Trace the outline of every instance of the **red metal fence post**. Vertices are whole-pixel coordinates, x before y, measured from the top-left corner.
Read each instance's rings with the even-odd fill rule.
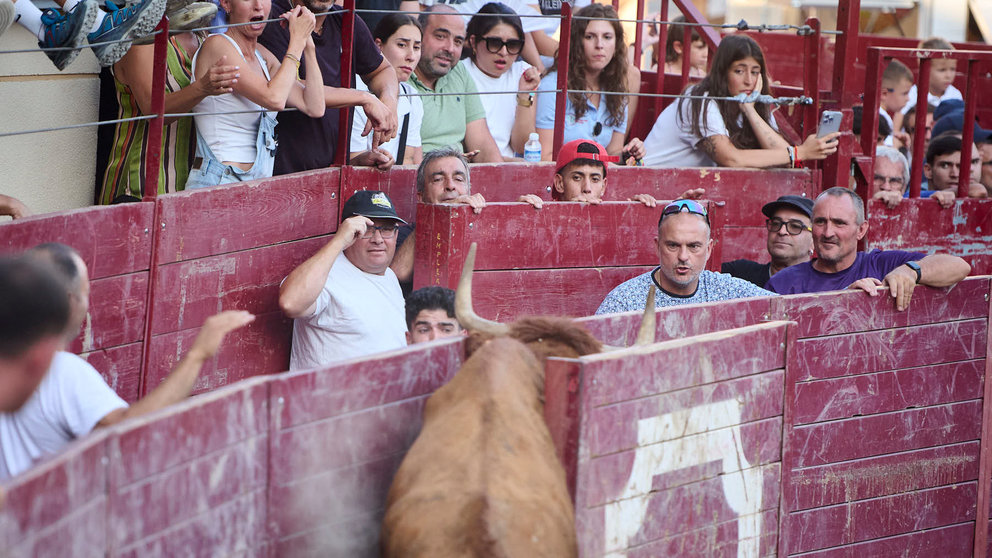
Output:
[[[802,132],[800,136],[801,141],[814,131],[816,127],[820,101],[820,92],[818,82],[820,67],[819,51],[820,47],[821,27],[818,18],[808,18],[805,23],[813,31],[806,38],[804,42],[804,95],[812,99],[812,104],[805,107]]]
[[[973,151],[974,141],[974,127],[977,99],[977,61],[970,58],[967,62],[967,75],[966,88],[964,96],[965,100],[962,134],[962,146],[960,164],[959,180],[957,198],[967,198],[969,190],[971,173],[971,164],[973,156],[978,155]]]
[[[567,84],[569,61],[570,33],[572,20],[572,12],[570,4],[562,1],[561,8],[561,18],[559,52],[557,64],[557,86],[555,114],[555,126],[554,130],[552,159],[556,160],[559,151],[563,143],[564,127],[567,97]]]
[[[637,21],[635,29],[634,60],[633,62],[636,68],[642,68],[642,52],[643,30],[643,25],[642,20],[646,19],[644,15],[645,4],[645,0],[637,0],[637,13],[636,17]]]
[[[692,28],[688,26],[683,27],[682,48],[682,61],[680,87],[680,92],[684,91],[687,85],[691,66],[691,47],[692,41],[691,36]]]
[[[353,57],[353,51],[355,16],[355,0],[345,0],[342,26],[340,76],[340,88],[352,88],[351,80]],[[337,144],[333,160],[335,165],[346,165],[349,146],[351,107],[344,107],[339,110],[339,126]]]
[[[874,158],[879,118],[879,108],[880,86],[883,58],[879,49],[875,48],[868,48],[865,78],[864,101],[862,115],[860,144],[864,154]],[[857,192],[864,199],[870,199],[870,189],[867,178],[860,173],[855,173],[857,180]]]
[[[656,69],[656,82],[655,93],[661,95],[664,91],[664,68],[665,50],[667,42],[667,36],[669,31],[668,24],[660,23],[658,31],[658,44],[657,48],[658,56],[658,63]],[[665,106],[664,98],[659,96],[654,98],[654,107],[655,119],[660,115]],[[662,22],[668,21],[669,13],[668,8],[670,3],[664,0],[661,4],[659,19]]]
[[[922,163],[924,155],[924,148],[928,97],[931,60],[922,56],[929,56],[929,52],[915,51],[913,54],[920,59],[920,69],[917,81],[918,93],[916,101],[916,124],[913,147],[911,169],[922,169]],[[912,172],[910,177],[909,198],[920,198],[922,178],[923,172]]]
[[[147,156],[145,163],[145,183],[143,195],[143,201],[153,201],[158,193],[161,162],[162,141],[164,122],[164,109],[165,86],[167,67],[167,46],[169,38],[169,19],[164,15],[155,30],[159,32],[155,37],[154,47],[152,92],[151,105],[152,111],[158,116],[145,123],[148,127],[148,142],[146,150]]]

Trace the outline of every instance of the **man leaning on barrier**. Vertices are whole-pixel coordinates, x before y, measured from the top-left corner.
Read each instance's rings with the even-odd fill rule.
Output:
[[[291,370],[314,368],[338,361],[402,347],[407,345],[403,295],[395,275],[389,267],[395,253],[397,226],[406,222],[399,218],[389,198],[380,191],[358,191],[344,203],[341,222],[331,240],[287,276],[280,288],[279,303],[284,313],[294,320],[290,366]]]
[[[897,149],[887,146],[877,146],[875,158],[872,195],[871,199],[883,201],[891,209],[897,207],[902,200],[908,197],[908,189],[910,177],[908,160]],[[946,190],[921,190],[920,198],[931,198],[938,202],[943,208],[953,207],[956,196],[954,188]]]
[[[764,288],[771,276],[790,266],[809,261],[812,254],[812,245],[811,224],[813,203],[811,199],[795,195],[785,195],[763,206],[762,212],[766,217],[767,239],[766,248],[772,261],[764,265],[744,258],[721,264],[721,272],[746,280],[760,287]]]
[[[165,379],[147,395],[130,406],[111,389],[96,370],[78,355],[62,350],[56,352],[41,383],[28,400],[18,411],[0,413],[0,480],[23,472],[45,457],[58,453],[74,439],[84,436],[97,428],[110,426],[126,419],[146,414],[185,399],[191,392],[204,362],[216,354],[226,334],[253,321],[254,315],[241,311],[225,311],[207,319],[190,349]],[[62,349],[77,336],[88,312],[90,286],[86,266],[78,254],[67,245],[52,243],[41,245],[29,251],[25,257],[50,265],[69,301],[69,318],[60,333],[58,348]]]
[[[916,283],[939,288],[954,285],[970,273],[970,265],[959,257],[943,254],[926,255],[917,252],[873,250],[867,253],[857,251],[857,244],[867,233],[869,226],[865,218],[863,201],[853,190],[834,186],[820,194],[814,204],[812,225],[813,243],[818,257],[812,261],[787,268],[770,279],[767,286],[776,293],[787,294],[829,291],[851,288],[863,290],[871,296],[877,296],[878,286],[888,287],[899,311],[908,307]]]
[[[353,53],[354,60],[353,69],[368,86],[369,92],[342,87],[341,64],[343,9],[335,5],[333,0],[273,0],[270,17],[275,17],[293,8],[293,4],[302,4],[316,15],[316,27],[312,35],[316,48],[317,59],[325,87],[326,108],[331,109],[352,106],[361,106],[368,118],[366,133],[375,133],[374,147],[395,137],[398,124],[397,113],[398,84],[396,74],[375,44],[369,30],[360,18],[355,18]],[[339,125],[339,110],[327,110],[322,118],[313,119],[299,112],[281,112],[278,116],[277,134],[279,143],[277,150],[273,174],[280,175],[328,167],[332,164],[337,145]],[[286,54],[289,41],[289,31],[278,24],[273,23],[267,26],[258,41],[281,60]],[[376,167],[385,171],[392,163],[392,155],[375,148],[351,159],[351,164]],[[300,70],[305,75],[305,67]]]
[[[774,294],[745,281],[725,274],[712,272],[704,269],[711,254],[712,243],[707,212],[704,206],[694,200],[680,200],[667,205],[663,210],[659,223],[656,241],[660,265],[652,271],[624,282],[610,292],[595,313],[602,314],[642,310],[646,304],[648,292],[653,283],[657,288],[655,307],[672,306],[770,295]]]
[[[467,161],[459,150],[451,147],[445,147],[425,154],[416,174],[417,200],[422,203],[433,204],[462,204],[469,205],[475,213],[480,213],[487,203],[481,194],[471,194],[470,171]],[[403,286],[405,292],[411,290],[415,253],[415,244],[413,236],[415,222],[400,228],[399,237],[396,243],[398,247],[391,268]]]

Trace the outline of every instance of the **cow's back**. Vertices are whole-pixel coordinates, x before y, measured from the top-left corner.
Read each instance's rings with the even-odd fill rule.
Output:
[[[576,556],[574,515],[563,472],[545,423],[539,391],[543,381],[543,367],[525,345],[506,337],[489,342],[473,355],[451,381],[429,398],[425,408],[423,429],[401,465],[389,493],[382,537],[383,556],[395,557],[497,556],[501,557]]]

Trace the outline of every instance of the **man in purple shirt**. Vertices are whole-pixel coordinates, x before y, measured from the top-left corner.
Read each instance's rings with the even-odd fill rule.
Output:
[[[857,244],[868,232],[863,201],[852,189],[833,187],[818,195],[813,209],[812,230],[814,248],[818,257],[812,261],[791,266],[774,275],[766,285],[767,289],[780,294],[806,293],[858,288],[875,297],[879,286],[888,287],[899,311],[906,310],[916,284],[938,287],[952,286],[969,274],[971,266],[959,257],[942,254],[925,255],[915,252],[874,250],[868,253],[857,252]]]

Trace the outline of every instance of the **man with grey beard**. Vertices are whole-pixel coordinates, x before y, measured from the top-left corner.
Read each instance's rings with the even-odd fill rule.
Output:
[[[422,54],[417,67],[408,80],[418,92],[429,94],[421,98],[424,110],[421,132],[422,145],[424,154],[440,148],[451,147],[471,153],[476,152],[473,162],[503,162],[498,146],[491,135],[485,117],[485,110],[478,96],[476,85],[464,66],[458,63],[466,37],[465,19],[448,5],[435,5],[426,13],[421,14],[420,22],[423,29]],[[465,95],[455,95],[451,93],[465,93]]]
[[[385,170],[392,164],[392,156],[377,147],[396,135],[398,84],[395,71],[381,54],[364,22],[359,18],[355,19],[353,52],[354,58],[353,71],[360,75],[369,88],[369,92],[343,87],[340,72],[343,10],[331,0],[273,0],[270,18],[274,18],[293,8],[293,3],[304,5],[316,15],[316,26],[312,35],[316,48],[317,61],[324,81],[326,106],[330,109],[352,106],[362,106],[370,122],[364,133],[375,133],[373,149],[353,158],[351,164],[376,167]],[[339,121],[337,110],[327,110],[322,118],[313,119],[298,111],[282,112],[278,115],[277,134],[279,141],[274,168],[275,175],[329,167],[332,163],[337,144]],[[278,24],[269,24],[259,39],[260,43],[271,51],[278,59],[283,60],[288,49],[289,30]],[[306,67],[300,67],[300,76],[305,76]]]

